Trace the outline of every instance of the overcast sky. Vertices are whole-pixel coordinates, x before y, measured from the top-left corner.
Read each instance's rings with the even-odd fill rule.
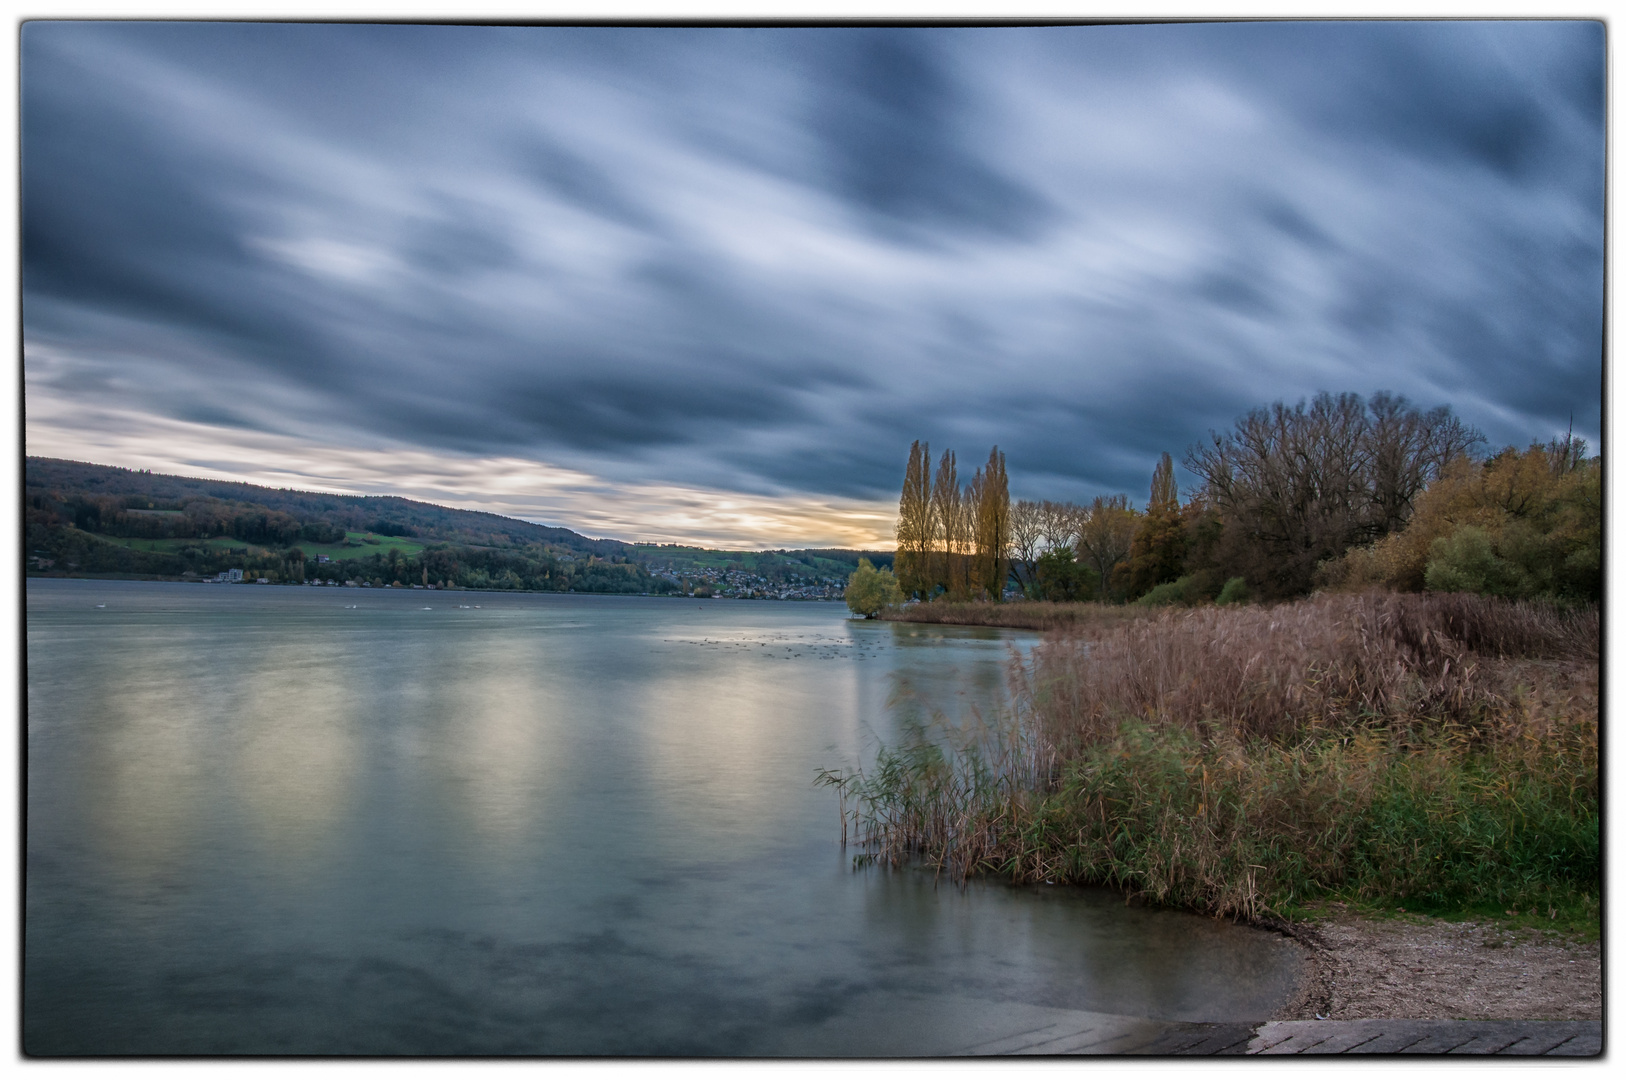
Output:
[[[965,474],[999,444],[1017,497],[1079,498],[1122,491],[1144,503],[1153,466],[1254,406],[1321,391],[1396,391],[1422,406],[1447,404],[1501,445],[1576,431],[1598,445],[1603,314],[1604,36],[1601,23],[1311,23],[949,29],[639,29],[29,22],[22,33],[23,298],[28,453],[322,490],[404,494],[618,537],[742,546],[887,546],[910,440],[956,449]]]

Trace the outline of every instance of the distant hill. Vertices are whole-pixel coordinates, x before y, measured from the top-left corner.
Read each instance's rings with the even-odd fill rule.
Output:
[[[837,549],[731,551],[672,544],[633,544],[478,511],[460,510],[394,496],[346,496],[166,474],[41,457],[25,458],[25,542],[29,573],[180,578],[209,577],[234,568],[276,583],[332,577],[384,582],[448,582],[458,587],[607,592],[674,592],[747,596],[836,596],[862,556],[879,566],[891,565],[892,552]]]
[[[182,510],[189,503],[210,500],[264,507],[305,523],[326,522],[343,529],[481,547],[518,547],[537,544],[602,558],[630,555],[632,546],[617,540],[589,538],[566,528],[540,525],[487,512],[455,509],[393,496],[346,496],[267,487],[243,483],[161,474],[58,459],[31,457],[25,458],[25,491],[53,490],[65,496],[78,493],[124,501],[133,496],[143,498],[160,509]]]

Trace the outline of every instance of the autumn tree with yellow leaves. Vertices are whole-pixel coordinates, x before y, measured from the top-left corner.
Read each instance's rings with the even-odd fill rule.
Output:
[[[1004,455],[994,446],[987,461],[962,489],[959,482],[955,452],[945,449],[933,473],[928,443],[916,440],[912,445],[899,507],[896,562],[899,587],[904,595],[925,598],[940,593],[955,599],[1000,598],[1010,572],[1011,508]]]

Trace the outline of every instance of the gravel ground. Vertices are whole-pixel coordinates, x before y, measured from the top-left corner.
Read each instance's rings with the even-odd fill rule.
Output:
[[[1602,990],[1599,942],[1582,943],[1524,932],[1516,933],[1475,922],[1453,923],[1429,919],[1370,919],[1336,908],[1318,922],[1294,928],[1309,955],[1306,977],[1297,997],[1274,1019],[1602,1019]]]

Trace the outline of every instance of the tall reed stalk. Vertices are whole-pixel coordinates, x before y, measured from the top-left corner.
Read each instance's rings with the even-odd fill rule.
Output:
[[[1077,633],[1091,633],[1149,617],[1148,610],[1141,607],[1084,602],[1009,601],[1000,602],[939,600],[895,606],[881,611],[880,618],[887,621],[932,623],[954,625],[992,626],[1046,631],[1065,630]]]

